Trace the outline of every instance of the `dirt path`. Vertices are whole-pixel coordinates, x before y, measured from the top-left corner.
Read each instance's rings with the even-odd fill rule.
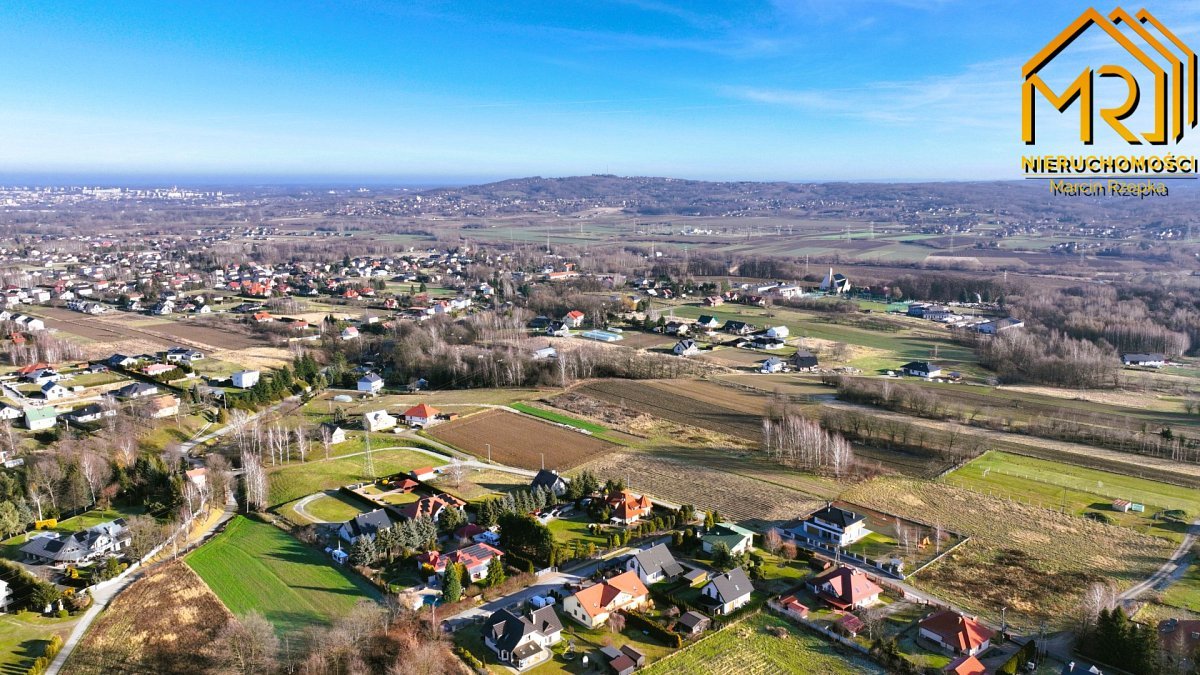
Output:
[[[1189,557],[1189,552],[1197,537],[1197,533],[1200,529],[1200,518],[1192,523],[1188,533],[1170,558],[1150,577],[1120,594],[1117,598],[1122,601],[1134,600],[1141,595],[1152,590],[1162,590],[1177,578],[1182,569],[1186,569]]]

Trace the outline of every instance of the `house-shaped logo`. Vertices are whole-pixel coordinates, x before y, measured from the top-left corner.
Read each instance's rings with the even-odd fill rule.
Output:
[[[1148,143],[1158,145],[1181,141],[1186,127],[1197,126],[1197,54],[1144,8],[1134,16],[1117,7],[1106,17],[1089,7],[1073,22],[1022,67],[1022,138],[1028,146],[1035,142],[1035,106],[1037,93],[1043,95],[1056,111],[1065,112],[1072,104],[1079,103],[1080,139],[1086,145],[1093,145],[1094,77],[1120,78],[1127,86],[1127,98],[1117,106],[1099,108],[1100,117],[1129,144]],[[1041,77],[1041,70],[1093,25],[1101,30],[1150,73],[1152,80],[1144,88],[1127,68],[1116,64],[1104,64],[1094,69],[1089,65],[1062,91],[1056,93]],[[1153,99],[1153,129],[1139,134],[1133,132],[1124,123],[1137,109],[1144,95]]]

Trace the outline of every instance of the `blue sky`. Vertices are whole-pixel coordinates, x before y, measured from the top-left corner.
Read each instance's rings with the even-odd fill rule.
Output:
[[[991,2],[984,0],[795,0],[715,2],[672,0],[490,2],[138,2],[18,2],[0,4],[0,41],[6,58],[0,94],[0,175],[28,174],[295,177],[430,181],[603,173],[756,180],[918,180],[1016,178],[1019,154],[1019,66],[1088,5],[1074,2]],[[1147,6],[1185,37],[1200,36],[1197,3],[1171,1]]]

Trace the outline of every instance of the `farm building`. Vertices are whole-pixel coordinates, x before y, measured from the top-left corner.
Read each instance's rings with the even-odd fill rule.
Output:
[[[788,615],[798,619],[807,619],[810,611],[809,607],[800,602],[795,594],[791,594],[780,599],[778,602],[779,607]]]
[[[1122,363],[1126,366],[1130,366],[1153,367],[1157,368],[1166,365],[1167,359],[1165,355],[1160,353],[1129,353],[1121,355]]]
[[[602,342],[616,342],[623,339],[622,335],[608,331],[600,330],[590,330],[581,334],[581,337]]]
[[[789,337],[790,332],[787,326],[775,326],[767,329],[765,333],[766,337],[784,339]]]
[[[994,335],[1007,330],[1018,328],[1022,328],[1024,325],[1023,321],[1010,317],[1005,317],[978,324],[975,328],[978,333],[985,334]]]
[[[818,368],[818,361],[817,357],[807,350],[800,349],[792,356],[790,360],[792,368],[798,371],[810,371]]]

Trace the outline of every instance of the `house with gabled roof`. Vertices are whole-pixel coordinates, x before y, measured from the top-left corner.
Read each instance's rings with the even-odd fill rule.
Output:
[[[610,520],[615,523],[628,525],[636,522],[650,513],[652,509],[652,502],[649,497],[645,495],[639,496],[628,490],[624,490],[608,496],[606,503],[611,512]]]
[[[640,580],[647,585],[682,575],[685,570],[676,560],[666,545],[661,543],[656,545],[636,552],[627,559],[625,566],[626,570],[636,572]]]
[[[649,591],[634,571],[627,571],[619,575],[584,588],[565,599],[563,605],[564,611],[574,620],[589,628],[594,628],[604,625],[613,612],[630,609],[636,609],[645,605],[649,597]]]
[[[568,488],[568,481],[563,477],[559,475],[557,471],[545,469],[541,469],[535,476],[530,485],[531,489],[536,489],[541,488],[548,489],[556,495],[560,497],[566,493]]]
[[[527,670],[550,659],[552,654],[549,647],[561,641],[562,623],[552,605],[532,610],[528,615],[519,616],[507,609],[502,609],[492,614],[482,626],[482,633],[485,645],[494,652],[501,661],[519,672]]]
[[[860,570],[840,564],[805,582],[820,598],[835,609],[846,610],[869,606],[878,602],[882,589]]]
[[[935,643],[941,649],[951,653],[973,655],[986,651],[995,632],[973,617],[969,617],[948,609],[935,612],[918,623],[920,637]]]
[[[730,522],[720,522],[701,536],[702,551],[711,554],[718,543],[724,544],[732,554],[739,554],[747,551],[752,548],[754,532]]]
[[[54,427],[57,422],[57,412],[53,406],[48,406],[27,408],[24,410],[25,424],[26,428],[34,431],[48,429]]]
[[[370,411],[363,414],[362,423],[364,430],[371,432],[383,431],[392,428],[396,426],[396,418],[388,414],[386,410],[379,410],[375,411]]]
[[[441,411],[425,403],[421,403],[406,410],[403,416],[405,422],[410,425],[426,427],[436,422]]]
[[[701,602],[709,613],[724,615],[732,613],[749,602],[754,588],[751,582],[745,573],[739,566],[725,573],[713,576],[707,584],[701,589]]]
[[[404,517],[410,519],[421,517],[427,517],[437,522],[445,510],[451,508],[461,511],[465,506],[465,502],[449,494],[439,494],[421,498],[416,501],[404,505],[397,510]]]
[[[31,539],[19,549],[27,559],[43,564],[76,564],[89,562],[108,555],[117,554],[131,542],[131,536],[125,520],[121,518],[95,525],[88,529],[68,534],[45,534]]]
[[[358,379],[358,390],[370,394],[374,394],[383,388],[383,378],[374,373],[368,373]]]
[[[841,546],[848,546],[868,535],[870,531],[865,526],[866,519],[863,515],[830,504],[808,516],[801,522],[801,532],[811,538]]]
[[[948,675],[987,675],[987,668],[973,655],[963,655],[949,662],[941,671]]]
[[[359,514],[342,524],[338,531],[339,537],[351,544],[355,543],[359,537],[365,536],[370,539],[374,539],[379,531],[391,528],[394,524],[384,509],[376,509],[369,512]]]
[[[505,555],[502,551],[486,543],[475,543],[469,546],[445,553],[433,550],[417,555],[417,563],[421,566],[427,565],[439,576],[444,575],[449,564],[458,564],[463,566],[467,573],[468,580],[473,582],[484,579],[487,575],[488,569],[493,559]]]

